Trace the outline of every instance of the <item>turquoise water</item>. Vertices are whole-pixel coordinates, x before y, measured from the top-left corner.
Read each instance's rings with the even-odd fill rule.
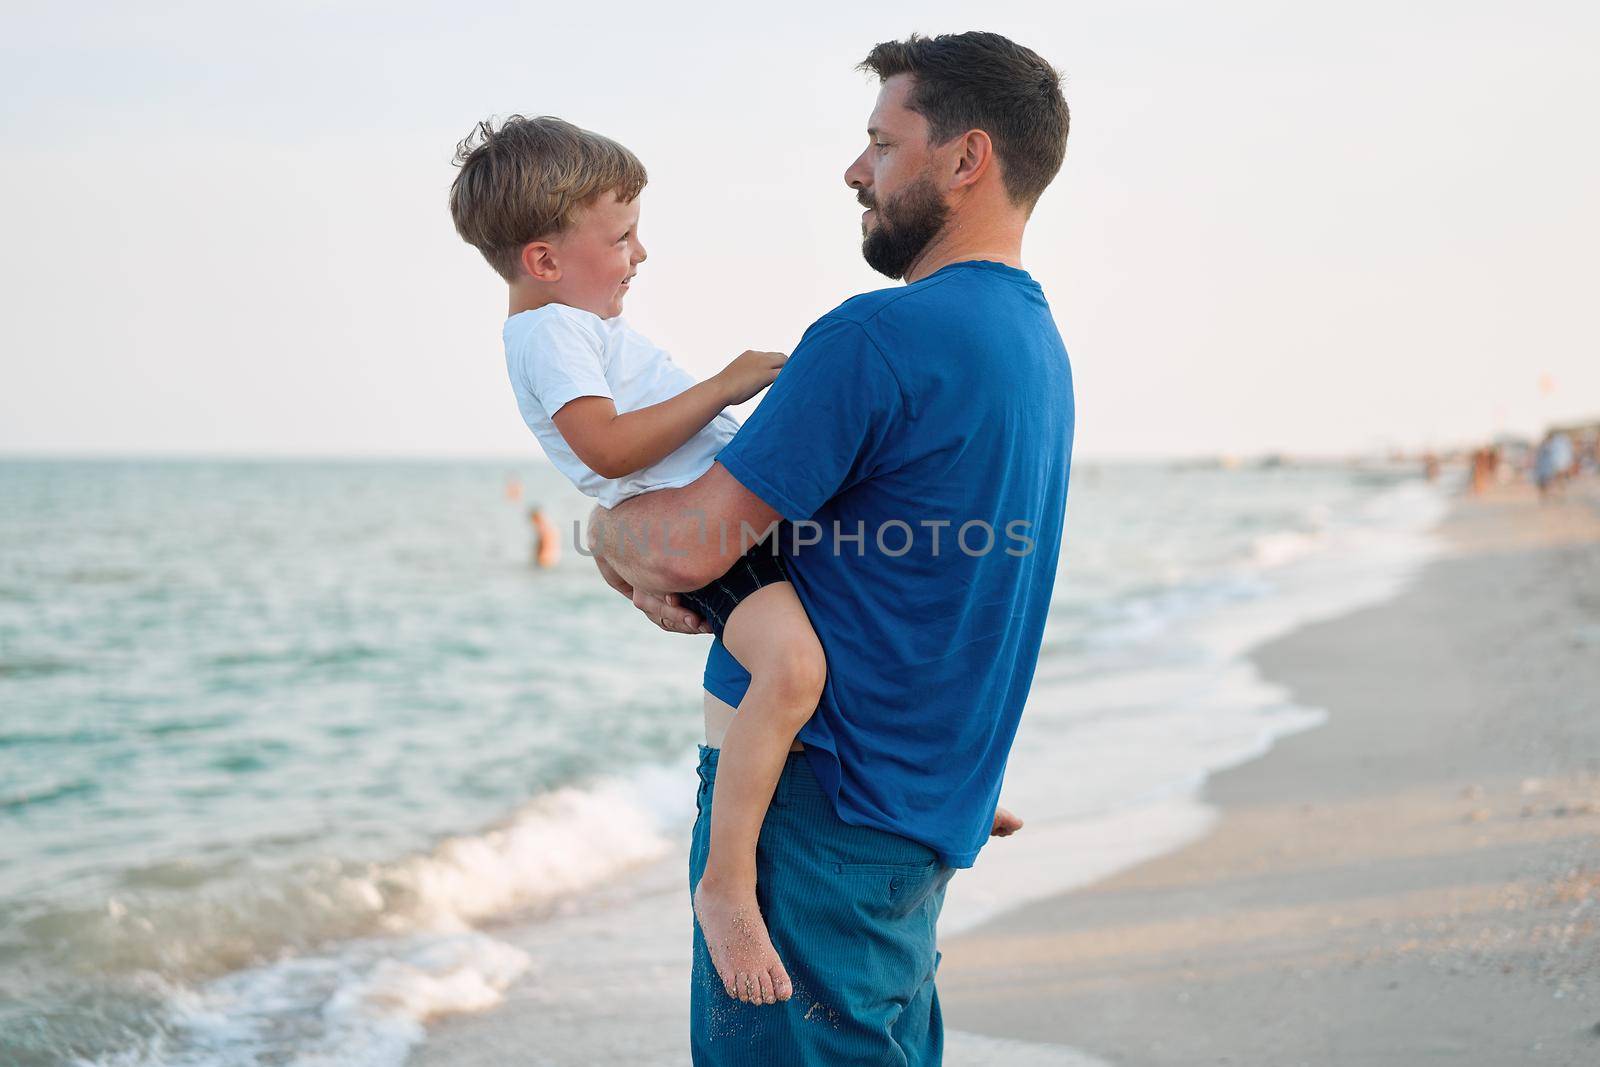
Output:
[[[658,634],[601,582],[570,542],[587,502],[543,464],[490,462],[0,461],[0,1063],[280,1063],[338,1048],[342,1063],[398,1063],[415,1028],[342,1038],[315,993],[253,1006],[237,994],[206,1035],[176,1007],[228,975],[328,958],[344,961],[319,989],[334,1000],[402,938],[427,933],[466,937],[489,918],[559,910],[561,901],[659,853],[692,815],[692,771],[679,797],[675,778],[700,735],[699,678],[706,640]],[[1089,745],[1066,686],[1150,676],[1152,633],[1223,606],[1273,597],[1279,572],[1314,561],[1352,525],[1381,530],[1394,520],[1362,510],[1397,484],[1397,476],[1332,469],[1221,470],[1083,466],[1075,473],[1061,573],[1040,672],[1060,698],[1062,751]],[[548,572],[531,569],[524,508],[541,502],[566,541],[562,563]],[[1062,813],[1118,804],[1118,785],[1085,776]],[[1200,774],[1203,762],[1174,747],[1171,765]],[[1147,691],[1140,706],[1171,711],[1171,696]],[[525,491],[508,501],[504,481],[514,468]],[[1174,644],[1173,664],[1198,653]]]

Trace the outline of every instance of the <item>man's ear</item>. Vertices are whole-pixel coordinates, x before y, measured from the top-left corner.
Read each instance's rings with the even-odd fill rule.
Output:
[[[534,241],[523,246],[520,256],[520,264],[524,272],[537,281],[548,282],[560,281],[561,270],[557,260],[555,247],[547,241]]]
[[[959,141],[959,154],[955,159],[955,170],[951,178],[951,189],[969,188],[980,180],[995,163],[992,141],[987,133],[979,128],[968,131]]]

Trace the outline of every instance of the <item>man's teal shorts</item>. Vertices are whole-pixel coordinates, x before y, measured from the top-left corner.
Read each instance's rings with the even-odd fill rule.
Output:
[[[942,1061],[943,1029],[934,978],[941,956],[936,947],[936,923],[953,869],[942,865],[933,849],[899,835],[841,822],[814,776],[804,751],[789,754],[760,834],[757,852],[757,899],[773,943],[793,982],[792,999],[771,1005],[746,1004],[729,997],[715,971],[699,923],[694,923],[691,1017],[691,1056],[696,1067],[933,1067]],[[718,750],[700,746],[698,806],[690,854],[691,892],[704,870],[709,850],[712,801]]]

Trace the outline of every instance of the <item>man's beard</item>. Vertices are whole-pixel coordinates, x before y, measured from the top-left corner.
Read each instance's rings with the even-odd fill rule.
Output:
[[[870,268],[892,278],[903,279],[913,263],[945,226],[950,211],[930,178],[920,178],[898,193],[880,203],[868,201],[858,196],[865,206],[873,207],[878,215],[875,226],[863,235],[862,253]]]

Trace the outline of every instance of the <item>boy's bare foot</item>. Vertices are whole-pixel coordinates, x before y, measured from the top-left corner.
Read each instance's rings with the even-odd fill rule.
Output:
[[[693,908],[720,979],[729,996],[747,1003],[770,1004],[788,1000],[792,994],[791,981],[772,944],[758,906],[753,886],[727,888],[702,878],[693,895]]]

